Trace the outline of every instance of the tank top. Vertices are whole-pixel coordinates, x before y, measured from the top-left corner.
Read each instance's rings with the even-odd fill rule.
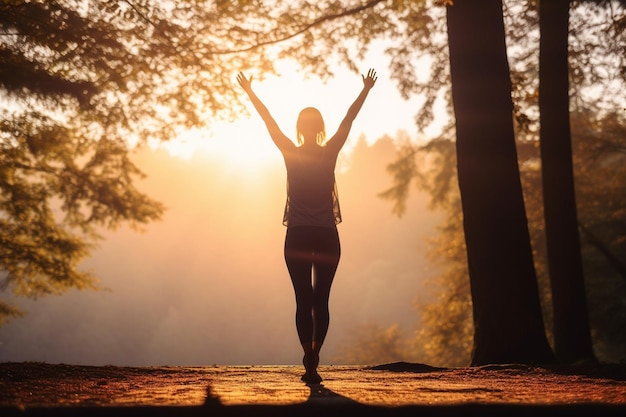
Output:
[[[334,227],[342,221],[334,171],[337,157],[337,153],[326,147],[318,146],[306,149],[299,147],[283,153],[287,171],[287,196],[283,219],[283,224],[288,227],[303,226]]]

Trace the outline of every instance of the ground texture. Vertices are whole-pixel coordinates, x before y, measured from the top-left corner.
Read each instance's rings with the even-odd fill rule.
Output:
[[[543,368],[520,365],[500,365],[466,368],[435,368],[419,364],[397,363],[371,367],[343,366],[321,366],[320,373],[325,380],[319,385],[306,385],[300,381],[302,366],[223,366],[201,367],[98,367],[35,363],[0,363],[0,416],[55,415],[205,415],[209,416],[270,415],[318,416],[413,415],[427,416],[510,415],[603,415],[626,416],[626,365],[603,365]]]

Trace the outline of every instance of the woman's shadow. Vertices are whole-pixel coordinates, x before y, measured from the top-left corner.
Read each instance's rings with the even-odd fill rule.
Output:
[[[305,403],[308,405],[363,405],[356,401],[336,393],[320,384],[307,384],[310,390],[309,396]]]
[[[314,406],[338,406],[355,406],[353,405],[363,406],[363,404],[349,398],[336,393],[325,387],[321,384],[305,384],[310,390],[308,398],[304,403],[300,403],[301,405]],[[222,407],[223,405],[220,399],[213,391],[210,385],[206,389],[206,395],[203,407]]]

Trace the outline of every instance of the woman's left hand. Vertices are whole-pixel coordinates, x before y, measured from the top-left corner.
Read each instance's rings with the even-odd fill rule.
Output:
[[[367,77],[363,75],[362,76],[364,87],[364,88],[368,90],[372,88],[375,84],[377,77],[376,73],[374,69],[369,69],[367,75]]]

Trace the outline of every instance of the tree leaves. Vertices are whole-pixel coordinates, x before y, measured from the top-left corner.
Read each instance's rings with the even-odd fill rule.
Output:
[[[362,2],[327,2],[195,1],[162,3],[146,0],[84,2],[72,0],[18,2],[0,1],[0,112],[3,118],[0,127],[0,269],[7,272],[3,285],[17,295],[30,296],[59,293],[69,288],[97,287],[93,275],[76,269],[98,238],[99,227],[114,228],[125,222],[135,227],[159,219],[164,207],[136,189],[133,181],[143,175],[129,157],[134,146],[173,139],[188,128],[208,126],[219,120],[232,120],[245,110],[232,84],[233,73],[253,67],[259,72],[272,73],[277,56],[291,57],[316,74],[326,76],[332,72],[325,62],[348,35],[348,30],[359,27],[360,48],[387,27],[376,25],[376,13],[383,10],[381,0]],[[373,28],[358,25],[358,17],[366,15]],[[355,58],[344,50],[338,54],[347,62]],[[15,312],[4,304],[2,312]]]

